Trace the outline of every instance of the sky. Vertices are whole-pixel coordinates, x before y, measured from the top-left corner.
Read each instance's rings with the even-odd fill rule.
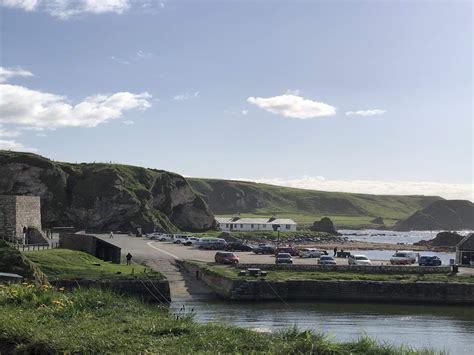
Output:
[[[0,0],[0,149],[31,151],[55,160],[73,162],[115,162],[172,171],[186,176],[248,180],[310,189],[385,194],[419,194],[474,200],[473,169],[473,6],[471,1],[255,1],[101,0]]]

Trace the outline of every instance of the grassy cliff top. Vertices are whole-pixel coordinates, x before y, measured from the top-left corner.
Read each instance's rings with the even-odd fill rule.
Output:
[[[282,218],[291,218],[300,223],[311,223],[325,216],[330,217],[338,228],[345,227],[381,227],[372,221],[378,217],[382,218],[385,226],[392,226],[398,221],[406,218],[415,212],[442,198],[437,196],[407,195],[376,195],[355,193],[331,192],[293,188],[243,181],[197,178],[187,178],[188,181],[196,192],[204,198],[215,215],[227,216],[239,212],[243,217],[264,216],[269,216],[275,213]]]
[[[42,271],[48,276],[49,280],[61,279],[62,280],[108,280],[131,279],[137,278],[144,279],[150,278],[153,279],[164,279],[163,275],[155,271],[148,270],[144,272],[145,268],[137,264],[133,264],[129,266],[109,263],[83,252],[65,249],[50,249],[41,251],[25,252],[25,256],[39,266]]]

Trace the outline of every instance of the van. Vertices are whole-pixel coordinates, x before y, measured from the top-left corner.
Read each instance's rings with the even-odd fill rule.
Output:
[[[418,258],[419,254],[411,251],[398,251],[391,257],[390,262],[393,265],[410,265],[416,263]]]
[[[224,239],[219,238],[215,238],[205,237],[200,239],[195,245],[200,249],[215,250],[223,249],[226,247],[227,243]]]

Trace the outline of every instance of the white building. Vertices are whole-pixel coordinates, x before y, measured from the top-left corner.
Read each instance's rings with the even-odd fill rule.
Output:
[[[279,230],[282,232],[293,232],[297,230],[297,223],[290,219],[272,218],[251,218],[229,217],[216,218],[218,223],[218,227],[223,231],[274,231],[274,226],[279,226]]]

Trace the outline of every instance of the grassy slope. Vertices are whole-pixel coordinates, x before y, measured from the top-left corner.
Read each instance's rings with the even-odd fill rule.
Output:
[[[323,272],[303,271],[271,270],[266,277],[267,280],[330,280],[373,281],[393,281],[416,282],[424,281],[427,282],[451,282],[474,283],[474,277],[457,275],[435,274],[418,275],[414,274],[401,274],[397,275],[387,274],[367,274],[352,272]],[[255,277],[250,276],[244,277],[238,275],[241,270],[226,266],[218,265],[209,266],[204,263],[199,263],[200,266],[208,270],[229,278],[239,280],[247,279],[255,281]]]
[[[30,252],[26,252],[25,256],[39,266],[42,271],[47,275],[49,280],[59,279],[70,280],[80,280],[84,279],[91,280],[112,280],[123,279],[146,278],[160,279],[164,277],[158,272],[148,270],[144,273],[145,268],[136,264],[130,266],[114,264],[103,261],[83,252],[65,249],[51,249],[42,251]]]
[[[441,198],[433,196],[411,196],[377,195],[316,191],[239,181],[193,178],[187,178],[189,182],[195,191],[205,198],[213,212],[217,215],[228,215],[239,212],[244,216],[256,216],[263,215],[267,216],[275,212],[281,217],[287,217],[295,219],[298,223],[311,223],[315,220],[324,216],[328,216],[335,222],[338,227],[344,227],[374,226],[370,221],[376,217],[382,217],[389,226],[423,208]],[[246,210],[227,210],[226,201],[220,201],[211,197],[217,188],[221,191],[224,184],[231,190],[242,192],[248,196],[253,195],[261,198],[265,206]]]
[[[205,354],[256,353],[279,354],[388,354],[429,354],[434,352],[424,351],[415,351],[408,348],[398,348],[385,344],[379,344],[363,336],[358,342],[340,344],[329,341],[326,337],[307,331],[301,332],[294,328],[276,334],[260,333],[219,323],[205,325],[195,324],[190,316],[170,313],[167,309],[141,303],[138,299],[115,295],[109,292],[92,289],[77,289],[71,292],[62,293],[54,289],[16,285],[8,287],[0,286],[0,353],[108,353]]]

